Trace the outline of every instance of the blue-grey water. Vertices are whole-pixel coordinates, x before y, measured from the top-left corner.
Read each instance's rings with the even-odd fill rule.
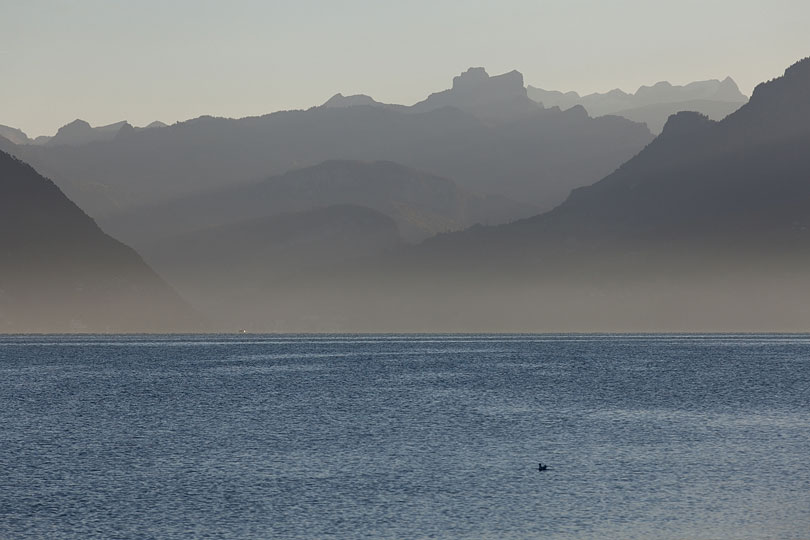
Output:
[[[0,336],[0,538],[553,538],[762,539],[810,538],[810,336],[450,336]],[[549,464],[547,472],[536,471],[539,461]]]

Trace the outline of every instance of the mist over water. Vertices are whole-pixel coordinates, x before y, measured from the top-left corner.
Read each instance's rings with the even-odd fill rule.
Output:
[[[0,468],[0,537],[17,538],[426,538],[803,538],[810,526],[810,336],[778,335],[327,335],[223,336],[7,336],[0,339]],[[535,470],[539,461],[550,465],[546,473]]]

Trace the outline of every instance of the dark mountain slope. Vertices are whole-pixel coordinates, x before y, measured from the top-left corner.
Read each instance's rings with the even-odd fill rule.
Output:
[[[52,182],[40,176],[33,168],[0,151],[0,331],[9,332],[114,331],[164,331],[189,327],[197,321],[191,311],[169,287],[147,267],[134,251],[103,233],[96,224],[63,194]]]

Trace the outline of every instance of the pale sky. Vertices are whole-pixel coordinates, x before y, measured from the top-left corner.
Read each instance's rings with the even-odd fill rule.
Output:
[[[0,124],[21,128],[31,136],[54,133],[58,127],[78,117],[98,126],[125,119],[140,126],[157,119],[168,123],[204,115],[238,117],[318,105],[335,93],[366,93],[381,101],[410,104],[450,85],[453,76],[471,66],[484,66],[491,75],[519,69],[528,85],[585,93],[620,88],[629,91],[664,79],[679,85],[695,80],[732,76],[747,95],[758,82],[779,76],[788,65],[810,54],[810,0],[505,0],[491,1],[469,0],[0,0]]]

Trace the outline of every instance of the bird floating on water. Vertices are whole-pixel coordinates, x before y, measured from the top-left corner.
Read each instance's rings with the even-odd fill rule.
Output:
[[[538,470],[539,472],[546,471],[548,468],[548,466],[541,463],[538,463]]]

